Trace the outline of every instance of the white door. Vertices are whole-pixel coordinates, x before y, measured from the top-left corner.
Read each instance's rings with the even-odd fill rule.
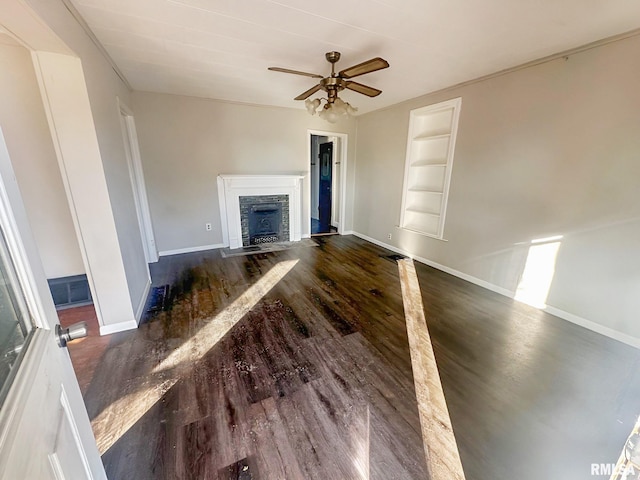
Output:
[[[58,345],[55,330],[57,317],[37,250],[34,242],[3,137],[0,130],[0,389],[0,479],[15,480],[107,479],[104,471],[67,350]]]

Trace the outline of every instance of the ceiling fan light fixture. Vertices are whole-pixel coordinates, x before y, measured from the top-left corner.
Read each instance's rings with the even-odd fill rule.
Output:
[[[326,99],[323,100],[327,101],[321,107],[321,100],[317,98],[313,100],[309,99],[305,100],[305,106],[311,115],[318,113],[318,116],[329,123],[334,123],[344,117],[348,117],[357,113],[357,109],[336,96],[331,102]]]
[[[321,104],[321,100],[317,98],[313,100],[309,99],[305,100],[305,106],[309,114],[314,115],[315,115],[316,111],[320,105]]]
[[[335,123],[338,121],[340,114],[336,113],[334,108],[330,107],[328,108],[323,108],[319,113],[319,117],[326,121],[330,123]]]
[[[340,99],[341,98],[336,98],[333,104],[330,104],[330,108],[335,114],[340,115],[346,115],[347,111],[345,102]]]

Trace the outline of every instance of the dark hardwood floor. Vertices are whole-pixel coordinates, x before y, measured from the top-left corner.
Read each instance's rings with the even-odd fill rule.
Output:
[[[218,251],[165,257],[151,267],[154,286],[168,285],[166,298],[137,330],[71,343],[70,349],[109,479],[427,479],[397,264],[384,256],[392,253],[350,235],[315,238],[318,246],[240,257],[221,258]],[[577,480],[605,478],[591,475],[591,463],[615,463],[640,410],[639,351],[421,264],[416,264],[431,338],[464,469],[468,480],[545,479]]]

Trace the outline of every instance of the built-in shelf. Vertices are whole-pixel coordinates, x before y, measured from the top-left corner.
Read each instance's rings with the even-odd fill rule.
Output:
[[[409,192],[418,192],[443,195],[443,191],[438,191],[426,188],[418,187],[413,187],[408,189]]]
[[[413,138],[413,140],[418,141],[429,141],[443,139],[447,139],[451,137],[451,136],[450,132],[446,134],[439,134],[435,135],[425,134],[419,135]]]
[[[438,217],[440,216],[440,213],[427,211],[414,207],[410,207],[405,210],[408,212],[418,213],[420,214],[433,216]]]
[[[428,159],[426,160],[419,160],[411,163],[412,168],[413,167],[445,167],[447,166],[446,162],[444,163],[434,163],[432,160]]]
[[[442,238],[456,134],[461,103],[461,98],[452,100],[414,110],[410,114],[402,209],[400,227],[436,238]]]
[[[407,225],[403,227],[398,227],[401,228],[407,231],[423,236],[432,238],[436,238],[445,242],[449,241],[445,239],[432,234],[426,233],[418,228],[416,228],[412,225]]]

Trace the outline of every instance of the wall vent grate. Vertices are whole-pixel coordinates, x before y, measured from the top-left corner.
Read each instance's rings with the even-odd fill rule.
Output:
[[[93,303],[91,294],[86,274],[57,278],[48,280],[49,287],[51,292],[56,309],[60,310],[78,306],[89,305]]]

